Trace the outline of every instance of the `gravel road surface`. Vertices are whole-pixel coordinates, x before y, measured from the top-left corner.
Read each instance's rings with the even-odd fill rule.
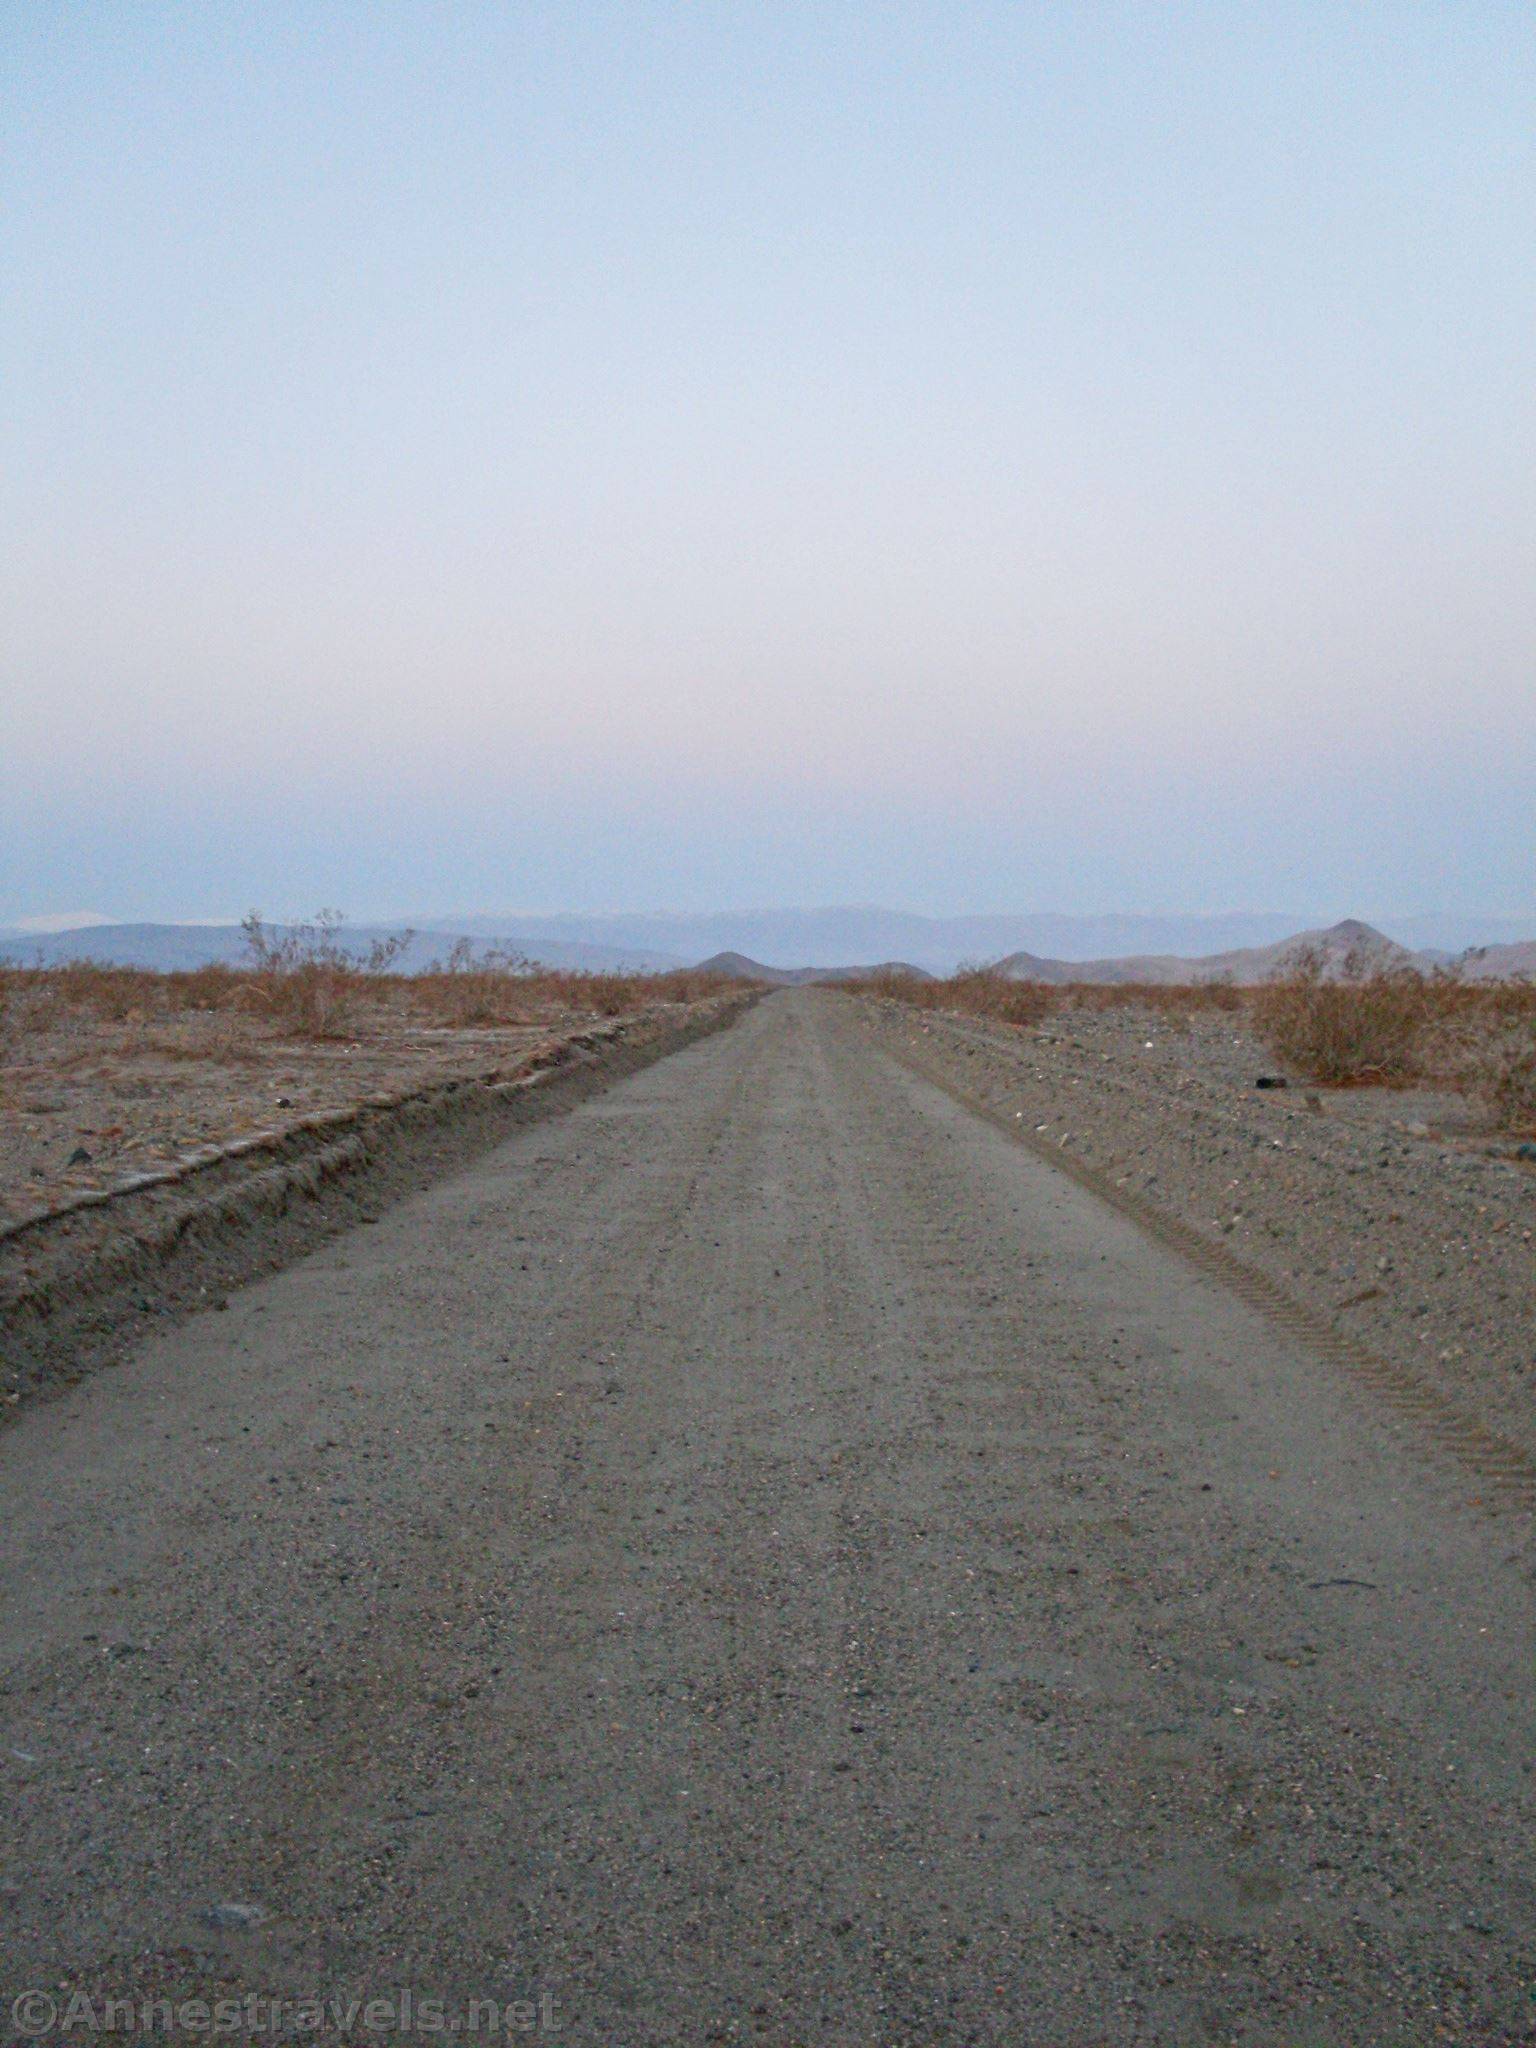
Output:
[[[199,1998],[436,2000],[462,2030],[493,2031],[483,1998],[569,2043],[968,2044],[1272,2044],[1288,2048],[1531,2041],[1536,1973],[1531,1589],[1518,1518],[1485,1514],[1337,1369],[871,1042],[850,999],[793,990],[228,1301],[21,1419],[0,1439],[6,1546],[0,1701],[0,2032],[22,1990]]]

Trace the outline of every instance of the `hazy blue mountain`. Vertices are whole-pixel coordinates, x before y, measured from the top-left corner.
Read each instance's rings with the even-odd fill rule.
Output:
[[[0,957],[25,965],[51,965],[84,960],[167,971],[191,969],[217,962],[243,966],[250,960],[240,926],[142,923],[102,925],[44,934],[30,931],[0,930]],[[635,946],[592,944],[541,937],[536,946],[499,941],[480,933],[463,933],[480,952],[497,943],[549,967],[573,971],[640,972],[680,965],[678,960]],[[447,954],[460,930],[417,930],[397,963],[402,971],[419,972]],[[365,957],[371,944],[411,927],[405,924],[345,926],[337,940],[353,956]]]
[[[991,961],[1019,951],[1067,962],[1159,955],[1199,956],[1274,945],[1319,922],[1293,913],[1262,912],[1071,915],[1051,912],[944,917],[862,906],[815,909],[776,908],[691,914],[591,914],[421,915],[402,920],[418,928],[437,926],[513,943],[532,953],[553,942],[636,949],[691,962],[729,951],[778,968],[837,968],[851,961],[905,960],[935,973],[948,973],[963,961]],[[1469,946],[1525,940],[1536,927],[1536,908],[1528,920],[1441,917],[1376,921],[1390,937],[1415,949],[1430,947],[1456,953]]]
[[[457,937],[468,937],[477,948],[501,947],[552,967],[588,971],[655,971],[730,955],[785,976],[830,977],[862,971],[849,963],[902,962],[930,973],[946,974],[963,962],[1009,962],[1009,971],[1049,978],[1128,979],[1178,979],[1192,967],[1249,980],[1308,924],[1306,920],[1276,913],[1074,915],[1050,913],[939,918],[871,906],[680,914],[421,915],[343,929],[342,942],[361,955],[373,940],[405,928],[416,933],[401,965],[412,972],[445,955]],[[0,957],[45,964],[82,959],[166,969],[246,959],[243,936],[238,925],[104,924],[55,932],[0,930]],[[1473,947],[1499,949],[1529,941],[1536,917],[1527,920],[1438,917],[1380,921],[1383,939],[1408,947],[1427,962],[1452,958]]]
[[[1240,985],[1253,985],[1269,980],[1305,949],[1320,957],[1329,971],[1337,971],[1348,958],[1363,956],[1380,969],[1424,968],[1427,959],[1402,946],[1372,926],[1350,918],[1328,928],[1296,933],[1275,944],[1194,956],[1164,954],[1120,956],[1075,963],[1021,952],[998,962],[1000,971],[1014,979],[1059,984],[1074,981],[1095,983],[1172,985],[1224,980]]]
[[[901,975],[924,981],[934,979],[927,971],[906,962],[892,961],[860,966],[780,968],[752,959],[734,951],[726,951],[697,962],[699,970],[739,980],[758,981],[774,986],[790,986],[816,983],[857,982],[879,975]]]
[[[1210,950],[1283,938],[1301,921],[1278,913],[1201,918],[1073,917],[1053,914],[932,917],[871,906],[812,909],[793,908],[669,914],[426,915],[402,920],[419,928],[449,928],[538,950],[545,941],[646,949],[691,962],[731,951],[771,966],[835,968],[852,961],[906,960],[935,972],[950,972],[960,961],[991,959],[1021,949],[1081,958],[1119,951]]]
[[[165,923],[129,923],[92,926],[47,933],[0,930],[0,955],[20,965],[52,965],[85,960],[166,971],[192,969],[215,962],[240,963],[247,957],[243,933],[238,925],[188,925]]]

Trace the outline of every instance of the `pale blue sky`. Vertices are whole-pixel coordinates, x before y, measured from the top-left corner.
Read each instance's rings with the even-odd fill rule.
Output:
[[[424,908],[640,907],[883,900],[931,910],[1277,906],[1316,914],[1450,908],[1536,915],[1535,15],[1524,4],[926,5],[14,5],[0,6],[4,130],[0,630],[5,830],[0,918],[89,906],[115,916]]]

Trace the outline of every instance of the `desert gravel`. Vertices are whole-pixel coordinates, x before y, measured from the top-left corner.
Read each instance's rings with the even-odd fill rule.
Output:
[[[1320,1089],[1280,1068],[1237,1016],[1202,1011],[1175,1023],[1153,1009],[1063,1010],[1029,1030],[866,1000],[860,1004],[876,1044],[941,1060],[970,1093],[1156,1206],[1182,1218],[1384,1355],[1398,1359],[1488,1422],[1536,1449],[1536,1161],[1489,1131],[1462,1097],[1427,1089]],[[1288,1085],[1260,1089],[1260,1077]]]
[[[880,1049],[886,1025],[845,995],[797,989],[498,1151],[22,1417],[0,1441],[7,1506],[0,1749],[6,1827],[0,1985],[238,1989],[294,1998],[411,1986],[416,1998],[545,1998],[570,2043],[972,2044],[1072,2048],[1208,2042],[1341,2048],[1528,2041],[1536,1954],[1532,1842],[1532,1613],[1521,1526],[1480,1512],[1326,1362]]]

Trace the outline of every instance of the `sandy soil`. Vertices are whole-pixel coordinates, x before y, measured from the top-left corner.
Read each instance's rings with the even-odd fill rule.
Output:
[[[189,1012],[144,1023],[69,1014],[19,1042],[0,1074],[0,1223],[61,1204],[72,1195],[171,1165],[191,1152],[263,1131],[280,1131],[315,1113],[348,1108],[378,1093],[394,1094],[462,1075],[514,1074],[550,1045],[600,1021],[588,1012],[554,1009],[523,1026],[454,1029],[383,1011],[353,1037],[335,1040],[289,1039],[259,1020],[235,1014]]]

